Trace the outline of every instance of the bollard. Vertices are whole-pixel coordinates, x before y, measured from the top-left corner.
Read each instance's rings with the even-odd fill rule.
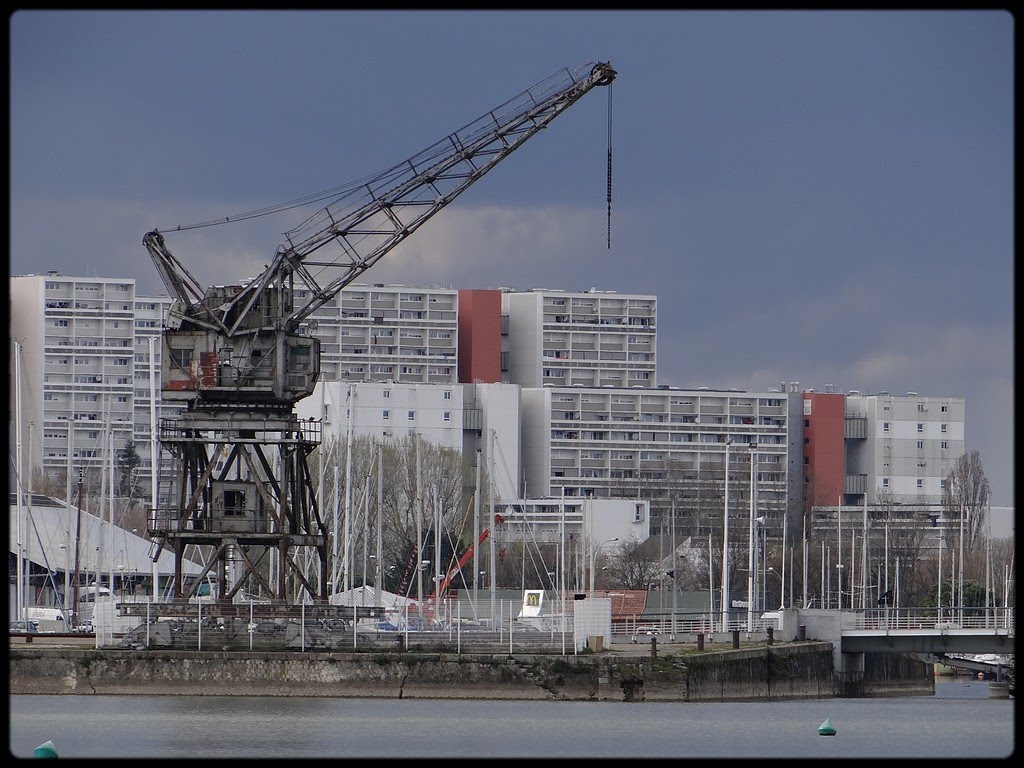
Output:
[[[1009,699],[1009,684],[1004,682],[990,682],[988,690],[988,699]]]
[[[703,633],[697,633],[697,651],[704,651],[705,637]]]
[[[806,625],[798,625],[797,636],[797,640],[802,641],[806,641]]]
[[[652,636],[651,643],[651,658],[653,659],[657,657],[657,638]]]
[[[732,635],[732,648],[737,650],[740,646],[740,634],[739,630],[733,630]]]
[[[766,641],[769,646],[773,644],[773,636],[774,628],[771,626],[767,626],[766,631]]]
[[[51,739],[35,748],[33,755],[36,758],[57,758],[58,756],[55,746]]]

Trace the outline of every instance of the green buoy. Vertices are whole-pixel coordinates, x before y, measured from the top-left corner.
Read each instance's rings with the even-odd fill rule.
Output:
[[[830,719],[826,718],[826,720],[819,726],[818,730],[818,734],[822,736],[833,736],[836,734],[836,730],[831,723]]]
[[[55,746],[51,740],[48,740],[34,749],[33,756],[37,758],[57,758],[58,756]]]

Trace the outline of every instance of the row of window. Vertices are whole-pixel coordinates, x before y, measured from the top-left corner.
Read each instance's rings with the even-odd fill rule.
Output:
[[[924,424],[919,422],[920,423],[916,423],[916,433],[923,433],[924,429]],[[883,422],[883,432],[891,432],[890,422]],[[947,423],[940,423],[940,431],[943,433],[947,433]],[[805,424],[806,427],[806,421]]]
[[[382,411],[382,420],[390,420],[391,410],[386,409]],[[451,418],[451,411],[443,411],[443,420],[446,422],[450,422]],[[408,410],[408,421],[415,421],[415,410]]]
[[[451,400],[451,396],[452,394],[451,390],[443,390],[443,399],[447,400]],[[388,389],[384,389],[382,392],[382,396],[387,399],[391,398],[390,397],[391,391]]]

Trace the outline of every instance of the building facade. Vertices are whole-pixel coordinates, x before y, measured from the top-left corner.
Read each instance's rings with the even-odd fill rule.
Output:
[[[532,496],[632,497],[651,500],[651,528],[667,524],[674,504],[677,527],[695,536],[721,529],[726,495],[726,460],[729,468],[729,517],[746,518],[749,510],[752,473],[756,509],[779,524],[800,492],[800,476],[792,471],[790,459],[800,441],[800,396],[782,391],[754,393],[737,390],[686,390],[673,387],[646,388],[543,387],[523,389],[523,472]]]
[[[875,503],[890,494],[898,501],[934,504],[942,503],[945,478],[965,449],[964,431],[965,407],[963,398],[955,396],[922,396],[915,392],[897,395],[881,392],[875,395],[849,393],[846,399],[846,412],[849,420],[859,421],[864,425],[865,437],[851,437],[846,439],[847,475],[850,480],[863,479],[865,489],[849,488],[852,493],[867,493],[869,503]]]
[[[157,419],[177,413],[181,408],[160,403],[159,389],[161,331],[170,300],[165,297],[137,297],[135,281],[130,278],[76,277],[52,273],[10,277],[11,337],[19,346],[23,430],[31,430],[31,440],[23,440],[24,465],[40,469],[55,481],[77,480],[79,472],[91,480],[98,480],[111,446],[115,457],[131,439],[140,458],[136,483],[148,494],[152,463],[150,443],[149,339],[153,337],[156,373]],[[16,396],[12,362],[11,414],[15,413]],[[168,457],[162,457],[161,466],[168,471]]]
[[[421,288],[397,285],[374,284],[348,286],[310,316],[311,331],[321,342],[321,381],[399,382],[408,383],[454,384],[458,377],[458,291],[446,288]],[[298,303],[308,298],[308,290],[298,289],[295,296]]]
[[[135,284],[133,279],[61,276],[54,272],[46,274],[11,277],[11,337],[20,347],[20,360],[14,362],[20,374],[22,429],[32,431],[27,444],[23,439],[24,467],[39,468],[55,479],[76,476],[79,470],[98,478],[112,439],[115,450],[121,450],[127,440],[134,438],[134,318]],[[17,383],[12,374],[11,411],[14,415]]]
[[[895,501],[908,504],[937,505],[942,504],[945,478],[965,449],[965,410],[963,398],[952,396],[922,396],[912,391],[900,396],[882,392],[869,396],[855,390],[847,394],[831,392],[818,393],[808,390],[803,394],[805,498],[810,506],[859,505],[866,499],[870,505]]]
[[[323,419],[323,440],[331,438],[346,441],[350,421],[353,437],[368,436],[380,441],[399,441],[415,434],[440,447],[462,451],[462,419],[463,415],[462,388],[456,384],[446,385],[364,382],[321,381],[316,386],[313,394],[297,403],[296,412],[300,419]]]
[[[507,291],[502,294],[502,314],[508,318],[502,341],[502,380],[528,387],[552,386],[651,387],[656,386],[656,333],[657,301],[655,296],[622,294],[611,291],[570,292],[546,289],[536,289],[528,291]]]

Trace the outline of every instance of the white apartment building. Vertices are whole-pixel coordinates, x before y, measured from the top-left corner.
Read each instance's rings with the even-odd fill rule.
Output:
[[[575,550],[575,543],[582,543],[584,548],[614,541],[625,542],[631,539],[642,541],[650,536],[649,500],[567,497],[539,499],[507,499],[496,505],[496,511],[503,519],[499,531],[499,540],[512,541],[522,540],[550,544],[561,544],[563,540]]]
[[[502,380],[527,387],[580,385],[584,386],[651,387],[656,385],[656,328],[657,300],[655,296],[626,294],[592,289],[580,292],[545,289],[535,289],[528,291],[508,291],[502,294],[502,315],[507,317],[507,333],[502,336]]]
[[[70,468],[71,480],[76,481],[80,469],[96,481],[110,448],[110,437],[103,436],[109,424],[115,457],[131,438],[141,459],[137,483],[148,492],[151,471],[149,365],[149,338],[153,338],[156,370],[157,419],[177,413],[181,408],[160,403],[160,379],[161,331],[170,301],[167,297],[137,297],[133,278],[73,277],[53,273],[10,277],[11,339],[21,345],[23,452],[26,470],[30,463],[59,481]],[[14,366],[12,361],[11,413],[15,413]],[[169,456],[161,460],[165,473],[169,467]]]
[[[453,384],[457,381],[458,290],[437,287],[425,288],[394,285],[349,285],[310,316],[312,334],[321,340],[321,381],[387,382]],[[301,302],[309,296],[307,290],[298,289],[295,302]]]
[[[462,450],[465,457],[472,457],[479,449],[482,466],[493,480],[495,501],[522,498],[529,489],[523,487],[522,482],[520,423],[522,388],[515,384],[501,383],[476,383],[459,385],[463,393],[463,441]]]
[[[789,506],[799,510],[801,476],[794,465],[801,439],[801,397],[780,391],[754,393],[736,390],[684,389],[663,386],[657,388],[557,387],[523,388],[523,470],[527,486],[535,496],[601,497],[626,496],[652,500],[652,528],[667,522],[670,503],[675,502],[679,524],[684,527],[688,518],[693,529],[721,528],[725,486],[725,462],[728,451],[731,489],[728,515],[745,518],[749,507],[751,446],[755,446],[754,484],[758,509],[779,521]]]
[[[463,414],[462,391],[460,385],[441,386],[426,384],[326,381],[319,381],[312,395],[297,402],[295,412],[300,419],[322,419],[324,441],[331,437],[345,442],[350,419],[353,437],[368,436],[383,441],[399,441],[415,434],[440,447],[463,450]]]
[[[10,279],[11,339],[21,346],[20,374],[23,435],[32,434],[22,442],[25,471],[40,467],[55,480],[83,471],[97,480],[109,447],[108,426],[115,452],[121,450],[128,439],[133,439],[134,409],[135,280],[126,278],[68,277],[52,272],[42,275],[15,276]],[[12,364],[11,414],[15,414],[16,383]]]
[[[863,488],[847,489],[847,493],[867,493],[869,505],[878,503],[880,494],[891,493],[896,501],[921,504],[942,504],[944,479],[956,461],[964,452],[965,403],[962,397],[921,396],[912,391],[900,396],[882,392],[872,396],[852,391],[845,397],[846,433],[845,441],[847,485],[852,480],[862,482]]]

